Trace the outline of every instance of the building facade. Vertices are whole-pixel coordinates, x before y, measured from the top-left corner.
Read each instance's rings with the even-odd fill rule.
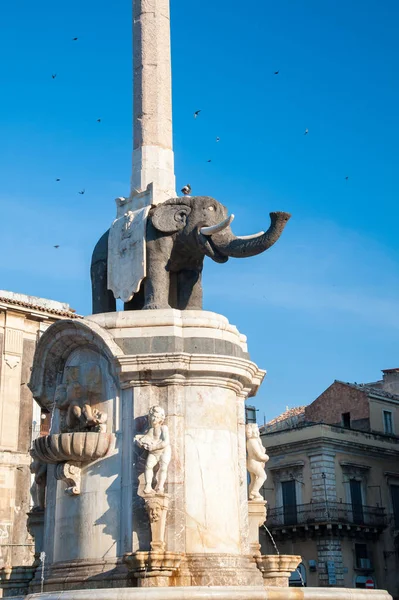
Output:
[[[29,451],[33,439],[48,427],[48,417],[33,400],[28,385],[36,345],[41,335],[51,324],[60,319],[79,318],[67,304],[0,290],[0,568],[1,586],[0,593],[4,596],[15,595],[26,592],[26,584],[33,575],[34,545],[27,529],[27,514],[32,506],[31,494],[32,476],[30,472],[31,459]]]
[[[268,502],[268,518],[266,524],[281,553],[303,555],[301,573],[306,585],[388,589],[395,599],[399,596],[399,368],[383,371],[383,380],[369,384],[353,384],[336,381],[310,405],[290,410],[261,428],[262,440],[270,457],[268,468],[269,477],[264,487],[264,495]],[[271,542],[264,529],[262,536],[263,552],[272,552]],[[301,585],[300,580],[293,578],[292,585]]]

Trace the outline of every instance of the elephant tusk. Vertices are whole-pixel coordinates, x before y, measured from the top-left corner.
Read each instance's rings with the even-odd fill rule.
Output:
[[[245,240],[256,239],[256,238],[262,236],[266,232],[262,231],[256,234],[245,236],[237,236],[237,239],[241,240]]]
[[[206,227],[202,227],[200,230],[201,235],[210,236],[219,232],[226,228],[231,224],[234,219],[234,214],[233,214],[226,219],[218,224],[212,226]]]

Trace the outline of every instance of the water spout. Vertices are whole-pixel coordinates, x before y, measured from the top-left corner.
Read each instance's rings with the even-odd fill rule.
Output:
[[[263,523],[263,526],[267,533],[270,539],[271,540],[274,547],[277,555],[280,555],[280,553],[278,549],[275,541],[274,538],[271,533],[269,529]]]
[[[51,409],[50,423],[49,428],[49,432],[50,434],[54,433],[53,430],[53,422],[55,413],[56,405],[56,401],[54,397],[53,403]]]
[[[305,583],[299,566],[296,570],[300,578],[302,587],[305,587]]]
[[[44,589],[44,574],[46,553],[42,552],[40,553],[41,569],[41,593],[43,593]]]

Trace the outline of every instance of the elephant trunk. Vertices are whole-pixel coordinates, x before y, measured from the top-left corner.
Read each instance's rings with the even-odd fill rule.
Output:
[[[291,216],[289,213],[283,212],[270,212],[271,225],[267,231],[254,236],[244,237],[238,237],[234,236],[230,228],[211,236],[212,245],[221,256],[240,258],[244,258],[254,256],[263,252],[272,246],[279,238],[284,228]]]

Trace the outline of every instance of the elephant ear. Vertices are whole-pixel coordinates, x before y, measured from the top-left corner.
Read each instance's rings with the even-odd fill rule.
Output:
[[[190,207],[182,203],[170,203],[166,202],[159,205],[154,208],[152,214],[152,225],[158,230],[164,233],[174,233],[185,227],[187,220],[187,218],[191,211]]]

